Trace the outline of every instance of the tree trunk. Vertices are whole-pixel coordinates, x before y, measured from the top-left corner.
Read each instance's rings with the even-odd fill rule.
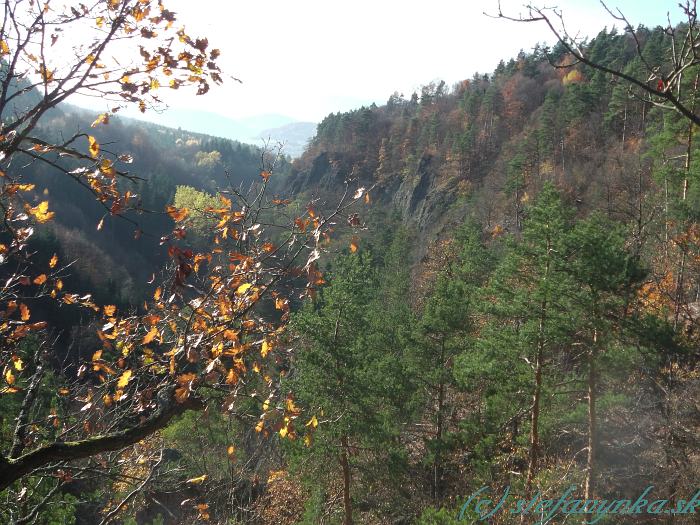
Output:
[[[344,516],[343,525],[353,525],[351,497],[350,494],[351,480],[350,465],[349,467],[348,452],[349,448],[347,436],[343,436],[341,439],[341,454],[340,459],[343,477],[343,498]]]
[[[542,350],[541,345],[538,349],[535,367],[535,384],[533,394],[533,404],[531,414],[530,445],[528,467],[525,490],[525,498],[529,497],[537,466],[539,454],[539,423],[542,377]]]
[[[436,428],[436,444],[437,448],[433,466],[433,484],[432,491],[434,500],[438,500],[441,495],[442,463],[442,459],[441,455],[442,451],[443,423],[444,416],[443,416],[445,392],[445,381],[441,374],[438,393],[438,404]],[[445,344],[444,339],[441,344],[440,364],[444,365]]]
[[[533,401],[531,413],[530,445],[528,467],[525,489],[525,499],[530,496],[532,485],[538,465],[539,451],[539,421],[542,385],[542,374],[544,354],[545,338],[545,329],[547,317],[548,299],[546,290],[540,305],[540,315],[538,331],[534,376],[534,380]],[[543,283],[546,285],[550,272],[552,251],[551,241],[548,237],[547,244],[547,251],[545,271],[543,279]],[[525,516],[523,513],[522,518],[524,523]]]
[[[684,296],[683,289],[685,285],[684,281],[686,261],[686,249],[682,246],[681,262],[678,276],[674,302],[674,321],[673,325],[674,331],[677,331],[680,313]],[[688,126],[686,149],[684,168],[685,173],[682,188],[682,201],[685,202],[687,198],[691,162],[693,131],[694,133],[694,125],[691,121]],[[692,108],[693,112],[695,109],[695,94],[697,91],[700,75],[696,74],[694,85]]]
[[[598,336],[597,329],[594,329],[593,344],[588,355],[588,376],[587,380],[588,390],[588,442],[587,451],[586,474],[584,492],[584,500],[592,499],[593,485],[593,479],[595,475],[595,470],[596,438],[596,372],[597,342]]]
[[[143,421],[133,426],[123,430],[74,442],[63,442],[57,441],[40,447],[15,458],[10,458],[0,455],[0,491],[4,490],[14,482],[38,469],[56,462],[83,459],[105,452],[120,450],[134,444],[166,426],[172,418],[192,409],[197,410],[204,408],[203,402],[196,398],[191,397],[183,403],[177,403],[174,398],[175,385],[168,385],[160,390],[157,395],[157,407],[151,415]]]

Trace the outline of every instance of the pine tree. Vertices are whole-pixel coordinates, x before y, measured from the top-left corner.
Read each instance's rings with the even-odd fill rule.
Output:
[[[576,283],[576,294],[572,301],[580,324],[577,328],[578,342],[584,349],[584,363],[587,398],[587,454],[584,499],[593,498],[593,486],[596,475],[597,437],[597,405],[601,371],[597,365],[601,355],[620,347],[623,342],[625,299],[630,295],[626,292],[638,283],[643,275],[636,260],[627,252],[622,228],[597,213],[577,223],[569,236],[568,242],[571,258],[566,269]]]
[[[450,440],[446,419],[452,407],[456,385],[453,370],[455,358],[466,351],[473,334],[477,286],[482,282],[487,271],[489,258],[481,239],[481,230],[476,225],[468,224],[459,230],[456,237],[457,253],[437,277],[415,330],[415,348],[412,355],[416,374],[423,386],[427,412],[434,429],[433,437],[427,442],[431,460],[431,497],[439,502],[443,493],[444,459]]]
[[[295,328],[300,337],[300,347],[291,387],[302,404],[320,413],[318,427],[310,448],[299,451],[300,457],[311,460],[315,470],[307,463],[304,468],[316,478],[311,481],[322,490],[326,481],[320,474],[336,461],[343,489],[343,524],[348,525],[354,522],[353,499],[359,497],[360,492],[354,489],[362,465],[361,480],[366,488],[401,469],[403,454],[398,438],[401,430],[400,424],[411,415],[411,377],[405,373],[402,356],[403,342],[411,318],[406,297],[408,291],[407,276],[401,267],[407,245],[405,236],[400,236],[384,257],[386,271],[382,272],[375,258],[366,250],[340,257],[330,271],[330,284],[322,290],[315,305],[306,307],[295,319]],[[372,491],[366,491],[362,498],[372,498]]]
[[[535,204],[528,209],[521,242],[513,245],[503,259],[484,292],[483,307],[489,315],[475,350],[460,357],[458,377],[465,384],[486,380],[492,385],[486,388],[487,403],[492,405],[490,412],[502,421],[492,427],[512,426],[512,441],[517,441],[522,413],[529,413],[529,436],[527,446],[527,471],[524,492],[526,497],[530,494],[542,454],[540,436],[543,401],[548,381],[548,364],[570,338],[568,328],[571,322],[567,301],[574,283],[563,270],[567,259],[565,239],[570,226],[569,214],[553,185],[546,183]],[[528,390],[531,394],[529,403],[525,394]]]

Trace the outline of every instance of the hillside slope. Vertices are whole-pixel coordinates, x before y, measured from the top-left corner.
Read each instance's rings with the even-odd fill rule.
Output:
[[[357,178],[367,187],[375,185],[375,201],[397,209],[406,224],[417,228],[422,246],[470,215],[490,230],[517,232],[522,224],[524,204],[537,194],[545,181],[554,181],[583,212],[599,208],[619,218],[629,212],[629,172],[642,169],[645,186],[650,183],[650,163],[643,157],[650,144],[643,139],[661,125],[664,116],[639,99],[623,85],[612,83],[601,73],[580,67],[556,69],[549,62],[567,62],[561,46],[550,51],[538,48],[500,65],[491,75],[478,74],[450,88],[443,83],[426,85],[409,99],[393,94],[384,106],[364,107],[351,112],[328,115],[319,125],[318,132],[303,156],[294,164],[288,187],[294,193],[312,194],[326,192],[332,195],[347,177]],[[631,69],[640,67],[632,39],[626,35],[603,32],[590,42],[590,54],[600,63]],[[647,53],[655,53],[661,29],[646,31]]]

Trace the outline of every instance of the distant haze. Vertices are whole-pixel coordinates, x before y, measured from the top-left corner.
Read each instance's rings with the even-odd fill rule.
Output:
[[[188,90],[164,90],[160,95],[172,109],[164,114],[128,115],[203,132],[233,137],[248,124],[240,119],[270,115],[281,119],[257,130],[271,129],[293,122],[318,122],[329,113],[348,110],[373,103],[383,104],[395,90],[408,96],[432,80],[443,79],[450,85],[477,72],[491,73],[501,59],[506,61],[516,56],[520,49],[531,50],[537,42],[554,43],[544,24],[524,24],[487,17],[483,13],[497,14],[498,0],[465,1],[435,0],[427,3],[395,0],[340,2],[315,0],[250,2],[166,0],[168,8],[178,13],[178,25],[185,25],[190,35],[207,37],[211,46],[223,51],[219,61],[227,81],[203,97],[192,97]],[[597,0],[560,0],[555,4],[562,9],[569,30],[582,36],[594,36],[606,26],[613,27],[614,21]],[[608,7],[622,9],[633,24],[657,25],[665,23],[667,10],[675,22],[680,17],[676,2],[655,0],[608,0]],[[521,0],[501,0],[503,11],[515,16],[524,11]],[[105,103],[73,100],[103,111]],[[539,5],[552,4],[543,0],[533,2]],[[230,75],[240,79],[242,84],[231,80]],[[223,122],[219,117],[236,120]]]

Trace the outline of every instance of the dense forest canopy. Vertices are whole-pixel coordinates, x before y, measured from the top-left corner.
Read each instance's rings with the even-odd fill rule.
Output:
[[[687,22],[672,26],[607,29],[582,42],[557,29],[557,11],[532,7],[526,19],[499,12],[504,24],[539,22],[556,33],[554,47],[539,45],[454,85],[433,81],[409,96],[394,92],[385,103],[326,116],[302,156],[290,163],[281,151],[118,118],[121,105],[158,106],[160,89],[194,89],[200,96],[221,79],[213,43],[186,35],[162,1],[107,0],[61,12],[23,1],[7,2],[1,38],[0,113],[2,120],[0,274],[0,518],[9,523],[309,523],[412,523],[436,525],[484,521],[484,509],[469,496],[495,499],[509,493],[508,507],[487,517],[490,523],[592,522],[605,523],[692,523],[700,506],[700,384],[698,344],[700,316],[700,169],[696,136],[700,36],[694,1],[679,6]],[[61,69],[29,31],[60,46],[58,27],[87,23],[101,35],[73,68]],[[68,94],[100,89],[118,113],[92,114],[65,104]],[[106,63],[99,83],[94,69],[118,34],[136,46],[133,66]],[[570,494],[569,508],[552,507],[562,494]],[[611,19],[626,23],[623,13],[610,10]],[[642,494],[655,504],[632,505]],[[518,499],[533,505],[512,512]]]

